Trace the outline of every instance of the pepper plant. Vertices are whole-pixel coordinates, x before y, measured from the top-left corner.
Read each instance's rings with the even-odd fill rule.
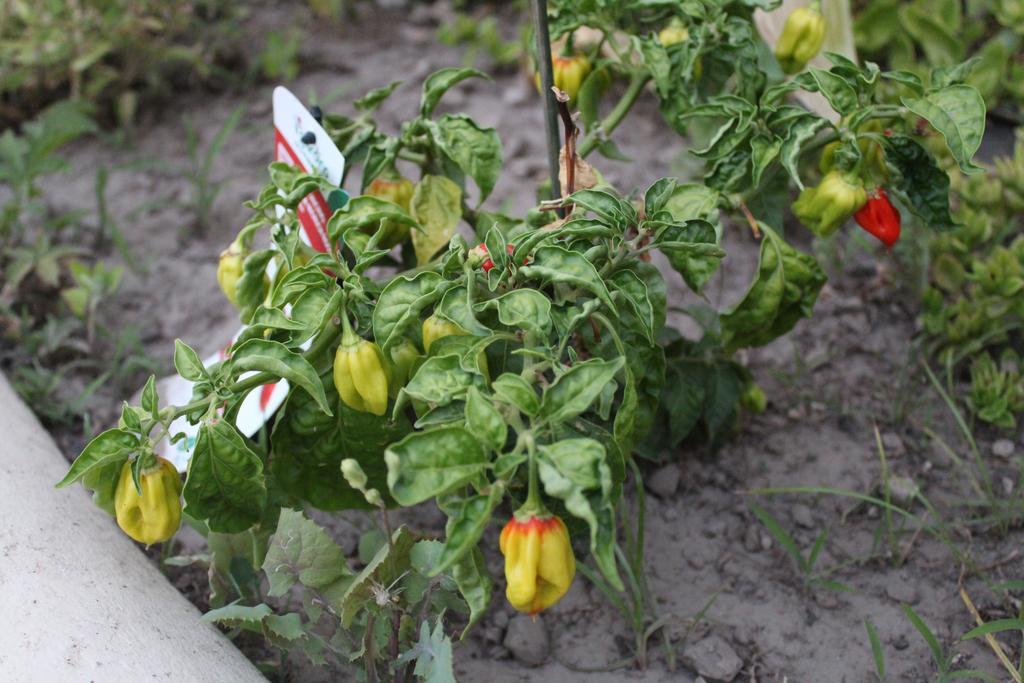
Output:
[[[151,381],[139,406],[125,406],[120,423],[87,445],[60,485],[82,480],[105,508],[159,467],[153,448],[181,415],[200,427],[183,489],[183,518],[209,536],[217,608],[209,618],[264,633],[275,644],[302,646],[313,658],[361,659],[368,679],[431,677],[450,670],[450,646],[441,616],[449,610],[468,612],[468,628],[485,612],[493,589],[480,539],[495,516],[508,519],[498,545],[505,558],[506,594],[514,609],[534,614],[562,598],[579,568],[611,594],[626,590],[634,606],[645,607],[641,521],[627,553],[618,548],[616,512],[629,471],[640,477],[633,453],[660,454],[698,428],[719,441],[741,406],[763,411],[766,398],[734,356],[742,348],[768,343],[809,315],[826,276],[813,257],[785,241],[782,221],[792,185],[802,189],[829,143],[834,171],[860,190],[851,202],[818,185],[801,218],[837,229],[866,201],[865,181],[884,176],[889,196],[913,218],[951,226],[941,172],[916,137],[918,116],[931,120],[967,171],[985,113],[975,90],[959,84],[962,71],[936,76],[928,89],[917,78],[830,55],[832,69],[810,69],[787,81],[751,26],[752,1],[687,4],[645,1],[553,3],[552,34],[557,39],[588,26],[600,36],[592,45],[571,41],[591,65],[574,98],[588,134],[578,142],[567,93],[559,92],[566,132],[559,192],[522,218],[484,209],[502,167],[499,135],[465,115],[434,113],[447,89],[483,73],[467,68],[444,68],[425,79],[418,111],[394,136],[379,131],[373,115],[398,84],[383,87],[354,102],[355,115],[325,115],[324,126],[347,158],[345,184],[354,194],[328,221],[330,249],[318,254],[301,242],[295,207],[312,192],[337,190],[324,179],[277,162],[269,167],[270,181],[248,206],[253,215],[222,257],[217,277],[246,325],[223,361],[207,368],[184,342],[176,344],[175,368],[196,387],[187,406],[161,406]],[[641,191],[611,187],[583,157],[594,151],[616,155],[611,135],[650,83],[670,130],[708,138],[694,153],[709,164],[704,183],[660,178]],[[723,260],[722,230],[736,224],[760,241],[760,262],[744,297],[728,309],[690,308],[706,333],[693,341],[666,326],[667,275],[649,261],[659,251],[686,285],[699,294]],[[373,510],[384,531],[358,572],[303,510]],[[281,378],[290,382],[287,400],[261,434],[246,439],[233,424],[242,399],[254,388]],[[443,543],[407,526],[391,527],[389,509],[434,503],[447,518]],[[787,101],[797,90],[821,92],[841,117],[839,124]],[[239,563],[263,570],[269,587],[241,591],[228,579]],[[620,76],[626,82],[619,100],[599,119],[601,88]],[[638,662],[652,625],[634,608]],[[885,174],[863,161],[865,141],[879,148]],[[302,608],[277,601],[301,585]],[[865,124],[877,120],[889,127],[884,134]]]

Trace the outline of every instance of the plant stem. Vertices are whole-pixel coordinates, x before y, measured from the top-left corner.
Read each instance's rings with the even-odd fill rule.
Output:
[[[578,147],[577,153],[581,158],[585,158],[598,146],[599,142],[619,125],[635,103],[644,87],[651,78],[650,74],[646,72],[638,72],[633,75],[627,88],[614,108],[599,124],[596,130],[585,138]]]
[[[541,83],[541,94],[543,102],[549,171],[551,186],[551,195],[553,199],[559,197],[558,162],[559,150],[557,112],[557,104],[552,88],[554,84],[551,56],[550,37],[547,20],[547,0],[531,0],[532,20],[536,37],[537,65]]]

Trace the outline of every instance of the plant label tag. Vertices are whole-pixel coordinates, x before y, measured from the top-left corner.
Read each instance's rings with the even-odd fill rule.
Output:
[[[294,94],[279,85],[273,92],[274,158],[299,168],[308,173],[317,173],[335,185],[340,185],[344,170],[344,157],[320,124]],[[304,198],[296,209],[301,228],[300,238],[307,244],[322,253],[331,248],[326,226],[333,211],[347,203],[348,195],[340,188],[331,192],[327,198],[318,190]],[[284,402],[289,390],[288,381],[282,380],[255,388],[247,394],[239,408],[235,423],[239,431],[248,438],[254,435]],[[169,434],[185,433],[185,437],[172,444],[166,436],[156,447],[157,454],[172,462],[181,472],[186,470],[198,436],[198,426],[189,424],[182,416],[172,423]],[[174,405],[186,405],[192,397],[193,383],[176,375],[158,380],[157,389],[163,401]],[[225,360],[227,350],[244,328],[240,328],[220,351],[204,360],[204,365],[208,366]],[[271,277],[277,263],[271,261],[267,268]],[[242,379],[255,373],[243,373]]]
[[[251,437],[263,426],[283,403],[288,394],[288,382],[283,379],[277,382],[265,384],[250,391],[243,400],[235,420],[236,428],[247,437]],[[155,448],[157,454],[173,463],[180,472],[186,471],[198,434],[198,425],[191,425],[184,416],[173,421],[168,433],[172,436],[183,432],[186,437],[172,444],[168,438],[164,438]],[[157,380],[157,391],[162,400],[168,404],[183,405],[190,403],[194,384],[176,375]],[[203,364],[207,367],[227,359],[227,351],[245,328],[240,328],[229,343],[224,345],[218,352],[204,359]],[[241,375],[239,379],[243,379],[256,373],[252,371]]]
[[[273,118],[275,133],[275,160],[284,162],[301,169],[305,172],[319,174],[335,185],[340,185],[344,170],[344,157],[318,121],[293,93],[283,86],[277,86],[273,92]],[[315,191],[304,198],[297,207],[297,215],[301,225],[303,240],[317,251],[328,252],[330,243],[326,225],[333,211],[328,201],[320,191]]]

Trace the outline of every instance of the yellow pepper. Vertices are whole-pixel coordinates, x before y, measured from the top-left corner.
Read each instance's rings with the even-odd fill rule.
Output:
[[[415,186],[410,179],[400,176],[394,171],[376,177],[366,189],[366,195],[392,202],[398,205],[408,213]],[[409,236],[410,225],[384,220],[380,226],[383,230],[382,236],[378,243],[382,248],[389,249],[404,241]],[[370,225],[362,229],[372,235],[377,229],[377,225]]]
[[[469,335],[465,329],[458,325],[435,315],[431,315],[422,323],[422,337],[424,349],[428,354],[431,347],[435,341],[441,338],[451,336],[460,336]]]
[[[582,84],[591,70],[591,64],[588,58],[582,53],[566,56],[553,54],[552,53],[552,62],[554,85],[568,95],[571,100],[575,100]],[[535,76],[536,88],[541,89],[540,76],[538,72]]]
[[[248,252],[240,242],[236,241],[220,254],[216,276],[219,284],[226,298],[234,305],[238,306],[237,291],[237,284],[243,273],[243,264]]]
[[[354,410],[371,413],[380,416],[386,415],[388,403],[389,379],[383,354],[377,344],[360,338],[349,330],[344,336],[335,356],[333,371],[334,384],[342,401]]]
[[[689,39],[689,32],[679,19],[675,18],[657,34],[658,41],[667,48],[677,44],[685,42]],[[702,63],[702,58],[698,55],[694,61],[693,68],[693,77],[698,80],[701,78],[703,70]]]
[[[182,508],[180,500],[181,479],[174,465],[165,459],[157,457],[156,466],[139,474],[141,493],[136,489],[132,474],[132,461],[126,461],[122,468],[116,489],[114,503],[116,519],[119,526],[127,535],[136,541],[148,545],[165,541],[171,538],[179,528]]]
[[[689,40],[689,30],[677,19],[673,19],[670,23],[659,32],[657,36],[659,41],[663,46],[668,47]]]
[[[824,18],[818,8],[819,3],[815,2],[811,6],[796,8],[787,18],[775,48],[775,54],[783,71],[788,74],[793,74],[803,70],[806,65],[820,50],[824,42],[826,26]]]
[[[804,189],[792,207],[794,213],[801,222],[819,237],[826,237],[834,233],[847,219],[867,202],[867,195],[862,181],[856,174],[834,170],[826,174],[818,186]]]
[[[507,584],[506,595],[509,602],[516,610],[533,615],[555,604],[567,593],[575,575],[575,561],[568,532],[562,520],[556,516],[538,516],[532,514],[521,519],[514,516],[505,526],[500,536],[499,547],[505,559],[505,572]]]
[[[421,355],[414,343],[407,339],[404,339],[391,348],[389,353],[391,364],[391,371],[392,389],[394,393],[408,382],[416,366],[417,362],[421,359]]]

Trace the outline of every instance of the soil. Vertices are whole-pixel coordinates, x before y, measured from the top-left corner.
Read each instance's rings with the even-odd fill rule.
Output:
[[[647,495],[646,555],[654,607],[665,618],[678,663],[671,672],[657,636],[652,639],[648,667],[591,672],[628,657],[633,638],[629,625],[581,575],[564,601],[528,625],[518,620],[501,598],[502,579],[498,578],[491,611],[455,653],[458,675],[464,681],[647,681],[708,679],[816,683],[876,680],[865,620],[875,624],[885,655],[888,680],[929,681],[937,671],[926,644],[900,608],[909,603],[952,654],[954,668],[978,668],[1002,680],[1009,680],[984,640],[958,641],[975,623],[957,591],[963,564],[933,533],[903,534],[895,557],[890,556],[880,509],[839,495],[754,496],[755,488],[787,486],[829,487],[876,495],[883,475],[873,427],[880,429],[893,477],[910,477],[947,520],[955,503],[974,498],[956,461],[924,431],[937,433],[960,458],[970,458],[950,413],[918,371],[914,298],[902,293],[892,258],[857,238],[821,252],[832,272],[811,320],[800,323],[792,334],[747,354],[746,360],[771,400],[764,415],[744,418],[736,436],[714,455],[698,444],[667,455],[665,463],[645,464],[654,492]],[[261,188],[271,151],[269,83],[238,94],[183,94],[175,105],[142,122],[129,147],[93,141],[76,145],[69,155],[78,173],[64,178],[56,203],[58,209],[94,209],[93,168],[110,167],[109,202],[144,273],[128,272],[117,298],[106,307],[106,324],[140,329],[146,354],[169,365],[178,336],[205,354],[216,350],[239,326],[235,311],[220,295],[214,276],[217,256],[247,217],[241,204]],[[436,22],[449,11],[445,6],[416,4],[410,11],[368,13],[356,23],[334,28],[312,20],[301,6],[254,6],[247,31],[297,24],[308,34],[301,50],[302,76],[287,84],[300,98],[342,92],[336,107],[397,77],[406,81],[380,110],[386,129],[415,112],[422,78],[438,67],[462,64],[462,52],[436,42]],[[541,114],[535,89],[522,74],[508,71],[491,82],[469,81],[445,95],[442,111],[464,110],[501,134],[508,166],[488,204],[517,214],[533,205],[533,187],[545,174]],[[619,188],[640,187],[689,167],[683,143],[662,124],[650,98],[645,98],[615,137],[633,163],[597,160],[600,170]],[[983,572],[968,575],[964,586],[986,619],[1015,616],[1019,604],[987,586],[1019,577],[1022,534],[1017,528],[1001,534],[960,522],[945,528],[955,547]],[[190,185],[184,174],[183,115],[200,122],[204,146],[237,106],[244,107],[243,125],[214,164],[213,177],[224,183],[207,234],[194,231],[187,203]],[[728,230],[722,275],[707,290],[711,303],[719,305],[739,299],[756,264],[757,244],[743,225]],[[810,579],[806,577],[750,510],[754,501],[777,518],[806,556],[821,531],[829,531]],[[980,432],[978,444],[998,489],[1015,486],[1024,441],[1015,433],[1016,455],[992,455],[993,434]],[[354,672],[315,669],[296,654],[274,678],[297,681],[354,680]],[[171,570],[176,585],[203,607],[205,581],[197,570]],[[122,397],[100,392],[92,422],[100,426],[114,422]],[[404,519],[425,533],[442,534],[443,520],[437,510],[416,510]],[[317,518],[351,546],[357,515]],[[67,454],[75,454],[87,437],[79,428],[56,433]],[[502,576],[495,525],[485,539],[493,574]],[[697,301],[668,268],[672,303]],[[258,641],[245,641],[242,646],[256,661],[269,657]],[[1001,638],[1012,661],[1019,656],[1019,639]],[[906,504],[919,518],[929,516],[920,501]],[[687,319],[676,315],[670,322],[691,331]],[[538,653],[545,664],[529,668]]]

